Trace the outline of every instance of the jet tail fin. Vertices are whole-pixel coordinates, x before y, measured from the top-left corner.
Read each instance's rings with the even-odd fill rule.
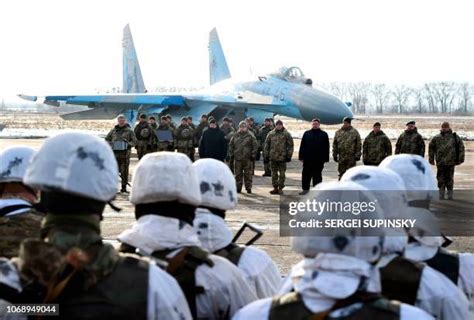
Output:
[[[218,35],[216,28],[211,30],[209,37],[209,61],[210,83],[211,85],[220,81],[227,79],[231,77],[230,73],[225,57]]]
[[[134,44],[132,36],[128,23],[124,28],[123,33],[122,48],[123,46],[123,76],[122,93],[145,93],[146,90],[143,79]]]

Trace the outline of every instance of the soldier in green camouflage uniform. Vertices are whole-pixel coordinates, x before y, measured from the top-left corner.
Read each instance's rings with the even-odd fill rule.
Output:
[[[254,119],[251,117],[249,117],[245,119],[245,121],[247,125],[247,129],[251,135],[252,134],[256,139],[258,135],[258,129],[255,124]],[[259,156],[258,151],[252,163],[252,175],[254,175],[255,167],[255,163]],[[257,143],[258,145],[258,141],[257,139]]]
[[[181,153],[186,154],[192,161],[193,155],[195,151],[193,141],[193,132],[192,128],[188,125],[187,118],[182,117],[180,126],[176,129],[175,134],[175,139],[177,151]]]
[[[455,166],[464,163],[465,151],[463,142],[459,136],[451,130],[448,122],[444,122],[442,125],[441,132],[433,138],[429,145],[429,161],[433,166],[436,161],[437,171],[437,176],[440,200],[443,200],[445,196],[445,190],[447,190],[448,195],[448,199],[453,200],[453,189],[454,181],[453,181]]]
[[[158,124],[156,123],[156,119],[154,116],[150,116],[148,120],[148,122],[152,130],[152,133],[150,141],[148,148],[148,151],[149,153],[156,152],[158,148],[158,140],[156,135],[156,131],[158,128]]]
[[[196,126],[194,125],[192,116],[187,116],[187,122],[190,127],[194,130],[196,129]]]
[[[422,136],[417,131],[416,125],[415,121],[410,121],[406,123],[407,128],[399,137],[396,143],[395,154],[415,154],[424,157],[425,151],[425,144]]]
[[[139,160],[148,153],[148,147],[152,140],[153,130],[147,122],[147,118],[145,114],[141,114],[139,117],[139,121],[135,127],[134,130],[135,137],[137,138],[137,143],[135,147],[137,151],[137,155]]]
[[[109,142],[113,148],[115,142],[127,142],[127,150],[114,150],[114,154],[116,158],[118,165],[122,185],[121,192],[127,192],[127,188],[129,172],[129,168],[131,153],[131,148],[137,144],[137,140],[133,130],[131,129],[124,116],[120,115],[117,119],[118,124],[108,133],[105,139],[108,143]]]
[[[284,189],[285,183],[286,163],[291,161],[291,156],[292,158],[294,144],[290,133],[284,128],[281,120],[277,120],[275,129],[269,132],[265,140],[264,153],[264,162],[269,162],[270,164],[272,175],[272,184],[274,189],[269,193],[273,194],[281,194],[283,187]]]
[[[194,147],[198,147],[203,132],[208,126],[208,117],[206,114],[202,114],[198,125],[194,131],[193,137]]]
[[[220,130],[224,133],[227,144],[227,150],[230,141],[232,137],[235,132],[235,130],[231,125],[228,117],[224,117],[222,125],[220,126]],[[234,168],[233,159],[227,153],[226,160],[226,161],[228,165],[232,172],[234,172]]]
[[[158,139],[157,146],[157,151],[174,151],[174,141],[159,141]],[[160,125],[159,125],[157,130],[165,131],[170,131],[172,137],[174,138],[174,130],[169,126],[167,117],[166,116],[162,116]]]
[[[258,153],[262,152],[265,146],[265,141],[267,136],[269,132],[273,130],[274,128],[272,124],[271,118],[266,118],[264,124],[260,129],[257,137],[258,145],[259,143],[259,148]],[[265,161],[265,156],[264,158],[264,174],[261,176],[271,176],[270,162]]]
[[[345,172],[349,169],[355,166],[357,161],[361,159],[361,139],[359,134],[357,130],[351,126],[351,118],[347,117],[343,119],[343,126],[336,132],[333,143],[333,158],[335,162],[338,162],[338,166],[339,180]]]
[[[253,162],[254,162],[257,150],[257,143],[256,139],[247,129],[246,123],[242,121],[239,125],[239,129],[232,137],[229,144],[229,156],[234,159],[234,165],[236,181],[237,191],[239,193],[241,192],[243,181],[244,181],[247,193],[251,193],[253,173]]]
[[[0,153],[0,257],[12,258],[18,255],[18,250],[21,242],[27,238],[39,238],[43,214],[37,211],[32,207],[38,200],[38,192],[35,188],[28,187],[22,182],[29,163],[35,152],[32,148],[20,146],[8,147]]]
[[[167,118],[168,124],[173,130],[176,130],[176,124],[173,122],[172,117],[170,114],[167,114],[165,117]]]
[[[363,161],[364,165],[370,165],[377,166],[381,163],[383,159],[391,155],[392,153],[392,146],[390,140],[381,129],[381,125],[378,121],[373,125],[373,129],[364,140],[363,145]]]
[[[194,134],[196,127],[193,122],[193,120],[192,116],[187,116],[186,118],[189,126],[193,131],[193,146],[194,144]],[[193,151],[191,154],[191,159],[194,163],[195,159],[195,155]]]

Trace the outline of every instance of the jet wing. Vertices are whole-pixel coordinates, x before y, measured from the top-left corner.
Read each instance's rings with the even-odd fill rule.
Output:
[[[171,105],[184,106],[185,104],[183,95],[159,95],[137,94],[113,94],[111,95],[82,95],[60,96],[48,96],[44,97],[44,104],[57,105],[60,103],[75,105],[85,105],[93,108],[95,107],[108,106],[139,107],[145,105]],[[31,100],[31,95],[27,97]],[[24,97],[21,94],[20,97]]]
[[[210,94],[178,94],[174,95],[134,94],[83,95],[48,96],[44,97],[44,103],[49,105],[58,106],[63,104],[78,105],[85,105],[92,109],[65,114],[60,117],[66,120],[74,120],[111,119],[118,115],[127,111],[136,110],[140,112],[159,114],[166,110],[176,116],[192,115],[194,118],[198,118],[201,114],[208,114],[220,106],[246,110],[249,108],[265,110],[269,112],[277,113],[276,108],[285,106],[285,103],[271,96],[265,96],[256,94],[252,92],[244,91],[240,93],[226,95],[220,94],[216,95]],[[37,96],[19,95],[23,99],[31,101],[36,101],[40,100]],[[277,107],[270,110],[269,107]]]
[[[84,105],[93,108],[110,106],[119,107],[125,107],[130,109],[137,108],[144,106],[186,106],[196,104],[204,104],[239,107],[246,107],[250,105],[269,106],[285,106],[285,103],[271,96],[260,95],[249,91],[230,95],[215,95],[211,94],[207,95],[194,95],[196,94],[184,95],[178,94],[174,95],[134,94],[118,94],[96,95],[84,95],[44,96],[44,103],[49,105],[58,106],[62,103],[73,105]],[[31,101],[37,101],[40,99],[36,96],[18,95],[20,98]]]

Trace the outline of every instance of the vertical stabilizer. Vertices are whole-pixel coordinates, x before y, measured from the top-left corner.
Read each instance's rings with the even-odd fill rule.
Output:
[[[210,83],[211,85],[220,81],[227,79],[231,77],[221,44],[215,27],[210,33],[209,38],[209,61]]]
[[[123,38],[122,42],[123,52],[123,76],[122,93],[145,93],[146,91],[140,67],[135,49],[133,40],[129,25],[127,24],[123,31]]]

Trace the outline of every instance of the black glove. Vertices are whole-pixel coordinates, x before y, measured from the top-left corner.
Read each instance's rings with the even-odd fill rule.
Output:
[[[268,157],[265,157],[263,160],[264,164],[268,164],[270,161]]]
[[[289,161],[290,163],[292,159],[290,158],[292,157],[287,157],[286,160],[287,164]]]
[[[335,156],[333,158],[335,162],[338,162],[338,158],[339,157]]]

